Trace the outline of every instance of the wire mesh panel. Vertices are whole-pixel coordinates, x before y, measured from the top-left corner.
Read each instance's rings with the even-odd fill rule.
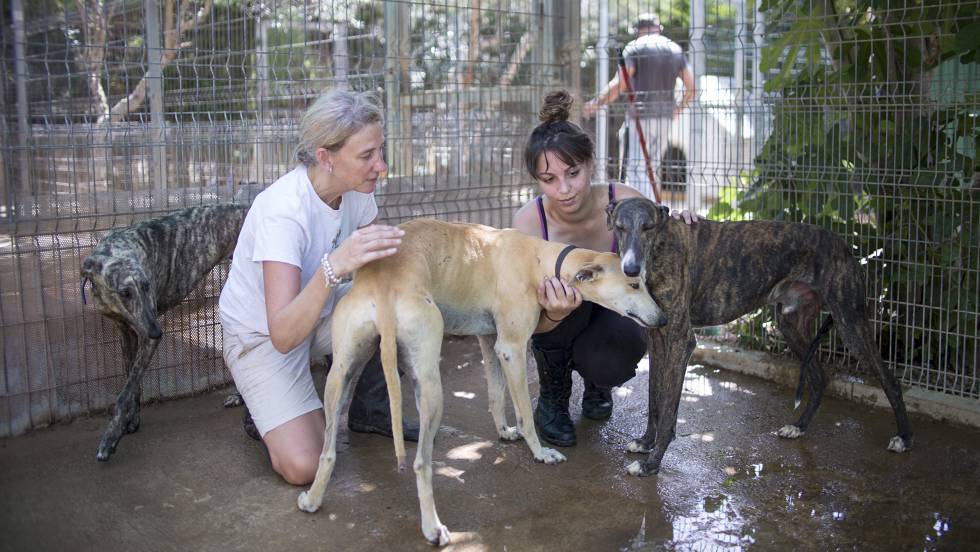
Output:
[[[187,206],[227,201],[249,202],[260,190],[293,167],[296,125],[307,105],[328,87],[376,92],[386,106],[388,178],[378,195],[382,218],[393,223],[421,215],[507,226],[514,210],[532,191],[517,159],[545,89],[567,78],[568,66],[560,66],[555,52],[579,50],[578,11],[559,13],[558,2],[479,0],[442,2],[296,1],[134,0],[14,1],[2,10],[3,120],[0,222],[0,333],[4,354],[0,396],[0,437],[109,406],[124,382],[125,369],[116,327],[83,302],[78,266],[107,231]],[[204,390],[231,381],[222,361],[216,303],[228,266],[222,263],[186,301],[163,317],[164,338],[143,380],[144,399],[173,397]]]
[[[121,387],[125,373],[116,328],[82,300],[79,263],[109,230],[186,206],[228,201],[246,202],[293,166],[296,124],[308,104],[330,86],[375,91],[385,105],[389,175],[377,194],[382,218],[391,223],[425,215],[507,226],[514,211],[538,191],[522,168],[521,151],[545,92],[560,86],[573,91],[581,106],[614,76],[620,50],[634,38],[637,16],[655,11],[666,35],[680,46],[694,75],[695,98],[675,117],[654,153],[664,202],[722,219],[778,219],[820,224],[843,235],[866,268],[868,296],[883,355],[904,383],[980,400],[978,329],[980,264],[976,158],[978,93],[976,4],[954,0],[925,5],[864,0],[791,2],[590,0],[311,1],[167,0],[10,0],[2,9],[0,190],[0,333],[4,354],[0,394],[0,437],[106,407]],[[228,265],[220,265],[184,303],[163,317],[164,339],[143,382],[144,397],[165,399],[227,383],[215,310]],[[596,183],[623,178],[618,131],[627,115],[623,97],[590,119],[574,114],[597,138]],[[768,310],[746,317],[727,329],[744,345],[781,350]],[[864,376],[832,340],[822,353],[852,376]],[[674,96],[680,103],[685,89],[678,78]]]
[[[592,64],[604,44],[612,58],[608,68],[588,90],[593,95],[614,73],[618,48],[636,36],[632,26],[642,12],[659,12],[664,34],[682,46],[696,80],[697,98],[675,121],[666,147],[650,155],[670,167],[669,158],[679,159],[686,170],[660,174],[666,203],[699,211],[719,220],[770,219],[817,224],[842,234],[865,269],[868,300],[882,355],[904,384],[980,400],[980,299],[980,229],[977,114],[980,109],[977,3],[956,0],[931,3],[875,1],[648,2],[627,0],[589,3],[586,61]],[[764,308],[726,329],[742,345],[781,351],[786,348],[775,327],[771,310]],[[607,133],[595,125],[600,140],[606,139],[609,155],[603,161],[609,178],[619,177],[615,130],[624,120],[626,101],[609,106]],[[846,377],[865,378],[867,368],[855,365],[834,338],[820,350]],[[605,43],[595,21],[610,21]]]

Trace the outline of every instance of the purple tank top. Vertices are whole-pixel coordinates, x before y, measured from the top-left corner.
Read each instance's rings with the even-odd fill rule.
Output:
[[[535,199],[538,212],[542,238],[547,241],[549,240],[548,226],[543,205],[543,196],[539,196]],[[609,203],[615,201],[615,183],[609,183],[608,188]],[[614,234],[611,252],[618,254],[618,243]]]

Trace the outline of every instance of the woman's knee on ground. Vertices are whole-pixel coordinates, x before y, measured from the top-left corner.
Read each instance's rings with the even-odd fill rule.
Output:
[[[305,485],[311,483],[315,476],[319,463],[320,451],[313,451],[309,449],[292,449],[288,451],[270,452],[272,467],[287,483],[294,485]]]

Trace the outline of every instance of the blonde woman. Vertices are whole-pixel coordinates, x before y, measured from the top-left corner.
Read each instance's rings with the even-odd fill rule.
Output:
[[[396,253],[403,233],[398,228],[377,223],[378,208],[373,195],[380,176],[385,172],[383,114],[376,100],[370,95],[338,90],[323,94],[306,112],[300,124],[296,167],[257,196],[245,220],[233,257],[231,270],[218,302],[224,337],[224,359],[247,406],[245,432],[265,442],[273,469],[291,484],[302,485],[313,481],[323,443],[324,413],[309,370],[310,359],[331,353],[330,317],[337,300],[344,294],[349,275],[368,262]],[[367,363],[355,389],[348,417],[350,430],[391,435],[387,393],[377,353]],[[417,428],[406,428],[406,438],[417,440]]]

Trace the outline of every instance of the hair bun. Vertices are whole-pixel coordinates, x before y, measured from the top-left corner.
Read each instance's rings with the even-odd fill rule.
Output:
[[[563,122],[569,120],[570,110],[574,100],[570,94],[565,90],[559,90],[548,93],[544,100],[544,103],[539,112],[539,120],[544,124]]]

